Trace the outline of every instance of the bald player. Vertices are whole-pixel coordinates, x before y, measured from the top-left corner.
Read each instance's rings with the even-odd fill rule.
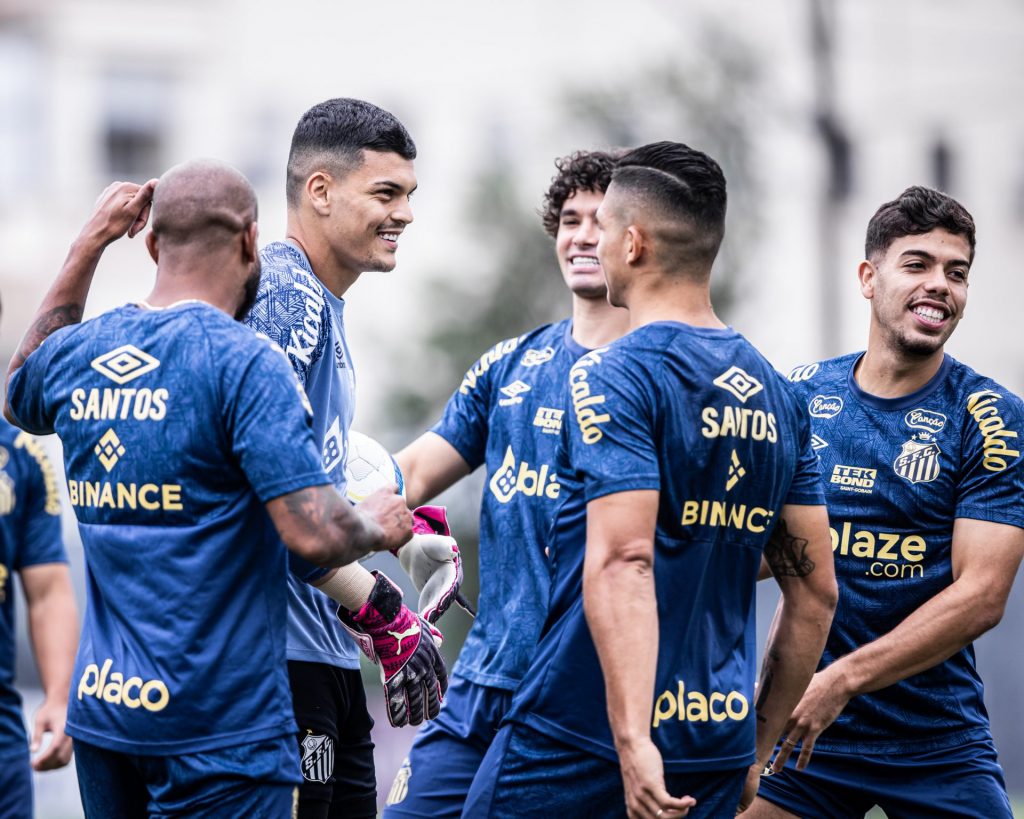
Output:
[[[399,547],[411,534],[411,517],[398,495],[381,492],[355,510],[330,485],[312,437],[309,408],[281,350],[235,321],[252,303],[259,275],[255,196],[247,180],[232,168],[210,160],[180,165],[144,185],[115,182],[102,194],[10,366],[6,415],[23,430],[61,435],[71,503],[78,518],[89,572],[87,610],[72,682],[67,731],[75,740],[79,783],[86,816],[291,816],[300,777],[292,745],[294,730],[285,660],[286,550],[318,565],[338,566],[378,549]],[[148,298],[79,324],[93,274],[105,247],[126,233],[132,237],[145,226],[152,205],[153,228],[145,242],[157,266],[156,283]]]

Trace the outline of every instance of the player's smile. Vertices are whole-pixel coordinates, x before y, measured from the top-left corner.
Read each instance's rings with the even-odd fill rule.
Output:
[[[389,228],[391,229],[382,230],[378,231],[378,235],[388,249],[393,252],[393,251],[397,250],[399,235],[403,232],[399,229]]]
[[[940,330],[945,326],[952,316],[952,312],[946,304],[928,300],[917,300],[911,304],[910,310],[921,327],[927,330]]]
[[[585,190],[580,190],[564,201],[560,216],[556,240],[556,251],[566,283],[572,292],[585,298],[605,298],[606,284],[604,273],[597,256],[597,244],[600,237],[600,231],[596,222],[596,212],[604,197],[603,193]]]

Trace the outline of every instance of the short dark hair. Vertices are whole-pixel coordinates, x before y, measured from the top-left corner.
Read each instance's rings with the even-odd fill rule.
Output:
[[[663,141],[642,146],[627,153],[618,160],[612,178],[613,183],[634,193],[647,197],[666,213],[689,222],[701,234],[689,243],[690,251],[713,261],[724,235],[727,203],[726,181],[720,165],[707,154],[681,143]]]
[[[544,198],[541,214],[542,221],[545,231],[553,238],[557,235],[561,212],[565,202],[579,191],[589,191],[603,194],[609,186],[616,160],[627,152],[623,149],[608,151],[578,151],[555,160],[555,164],[557,171]]]
[[[921,186],[912,186],[903,191],[897,199],[885,203],[879,207],[869,222],[866,235],[865,254],[867,259],[874,259],[885,253],[894,241],[904,236],[924,234],[936,229],[942,229],[966,239],[970,248],[969,261],[973,263],[976,240],[974,219],[962,205],[951,197],[939,191]]]
[[[393,152],[408,160],[415,159],[417,153],[415,144],[406,129],[394,115],[368,102],[350,98],[335,98],[316,104],[302,115],[293,134],[287,168],[286,196],[289,206],[297,204],[304,185],[310,174],[321,168],[328,168],[339,175],[362,165],[362,151]]]

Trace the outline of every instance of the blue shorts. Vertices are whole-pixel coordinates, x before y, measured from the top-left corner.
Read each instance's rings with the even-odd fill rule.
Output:
[[[497,732],[501,720],[509,708],[513,692],[480,685],[460,677],[452,677],[440,715],[420,730],[405,761],[394,780],[383,815],[385,819],[399,819],[403,817],[459,817],[475,775]]]
[[[807,769],[801,772],[795,771],[795,753],[781,772],[761,778],[758,796],[795,815],[809,819],[824,817],[835,819],[862,817],[876,804],[892,819],[931,819],[975,817],[979,819],[1012,819],[1012,812],[994,745],[990,739],[982,739],[953,748],[936,751],[863,755],[815,750]]]
[[[170,756],[143,756],[112,751],[75,739],[74,746],[80,794],[87,819],[153,819],[172,816],[208,819],[231,816],[252,819],[290,819],[297,805],[300,777],[293,736],[288,736],[208,751]]]
[[[32,819],[33,813],[32,773],[27,745],[23,753],[0,758],[0,819]]]
[[[621,771],[617,764],[564,744],[521,724],[513,723],[502,728],[480,767],[466,802],[463,814],[464,819],[515,819],[533,817],[586,817],[596,819],[626,817],[626,806]],[[724,771],[665,773],[666,789],[674,796],[692,795],[698,803],[688,814],[688,819],[734,819],[748,767]]]

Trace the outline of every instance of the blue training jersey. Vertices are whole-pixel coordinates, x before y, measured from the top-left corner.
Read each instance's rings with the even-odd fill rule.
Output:
[[[159,311],[128,305],[53,333],[11,378],[9,404],[21,426],[38,433],[58,432],[63,444],[70,501],[78,518],[87,566],[87,606],[71,690],[67,727],[72,736],[115,751],[159,755],[191,753],[286,735],[295,730],[285,662],[286,553],[263,505],[272,498],[326,482],[301,391],[280,349],[208,304],[189,300]]]
[[[823,498],[807,420],[788,385],[744,338],[732,330],[699,328],[673,322],[658,322],[641,327],[611,345],[583,356],[569,371],[570,404],[558,465],[563,494],[552,525],[551,546],[554,575],[550,612],[535,657],[513,702],[510,718],[566,743],[612,761],[617,759],[607,715],[603,675],[583,611],[582,580],[588,502],[607,495],[636,490],[659,490],[653,567],[659,622],[659,642],[654,700],[651,704],[651,734],[669,771],[722,770],[746,765],[754,761],[755,590],[762,552],[784,503],[821,505]]]
[[[852,376],[860,354],[855,354],[796,368],[789,374],[811,419],[827,500],[840,596],[821,667],[891,631],[911,613],[952,583],[952,531],[956,518],[969,518],[1024,527],[1024,465],[1020,457],[1024,416],[1023,402],[1005,388],[946,355],[937,374],[921,389],[903,398],[881,399],[863,391]],[[973,648],[969,645],[938,665],[884,689],[855,697],[815,744],[821,749],[853,753],[886,753],[947,748],[990,735]]]
[[[511,690],[517,687],[529,664],[546,614],[550,584],[550,568],[544,552],[545,537],[560,490],[555,468],[555,454],[565,415],[565,380],[572,363],[587,351],[572,339],[570,319],[497,343],[467,372],[433,431],[449,441],[473,469],[486,462],[487,477],[481,507],[479,551],[480,592],[477,616],[461,651],[454,673],[479,684]]]
[[[331,294],[316,277],[304,253],[290,242],[273,242],[261,251],[262,272],[257,301],[244,322],[252,328],[267,335],[284,349],[312,405],[314,438],[320,445],[324,470],[339,491],[344,491],[346,479],[344,469],[350,428],[355,408],[355,377],[350,354],[345,341],[343,319],[344,301]],[[359,669],[359,652],[355,642],[339,623],[336,602],[289,572],[289,597],[287,639],[288,660],[314,662],[352,669]]]
[[[14,587],[14,573],[33,566],[67,562],[61,537],[60,504],[54,469],[37,440],[0,419],[0,759],[28,753],[28,745],[21,714],[20,698],[14,687],[16,644]]]

